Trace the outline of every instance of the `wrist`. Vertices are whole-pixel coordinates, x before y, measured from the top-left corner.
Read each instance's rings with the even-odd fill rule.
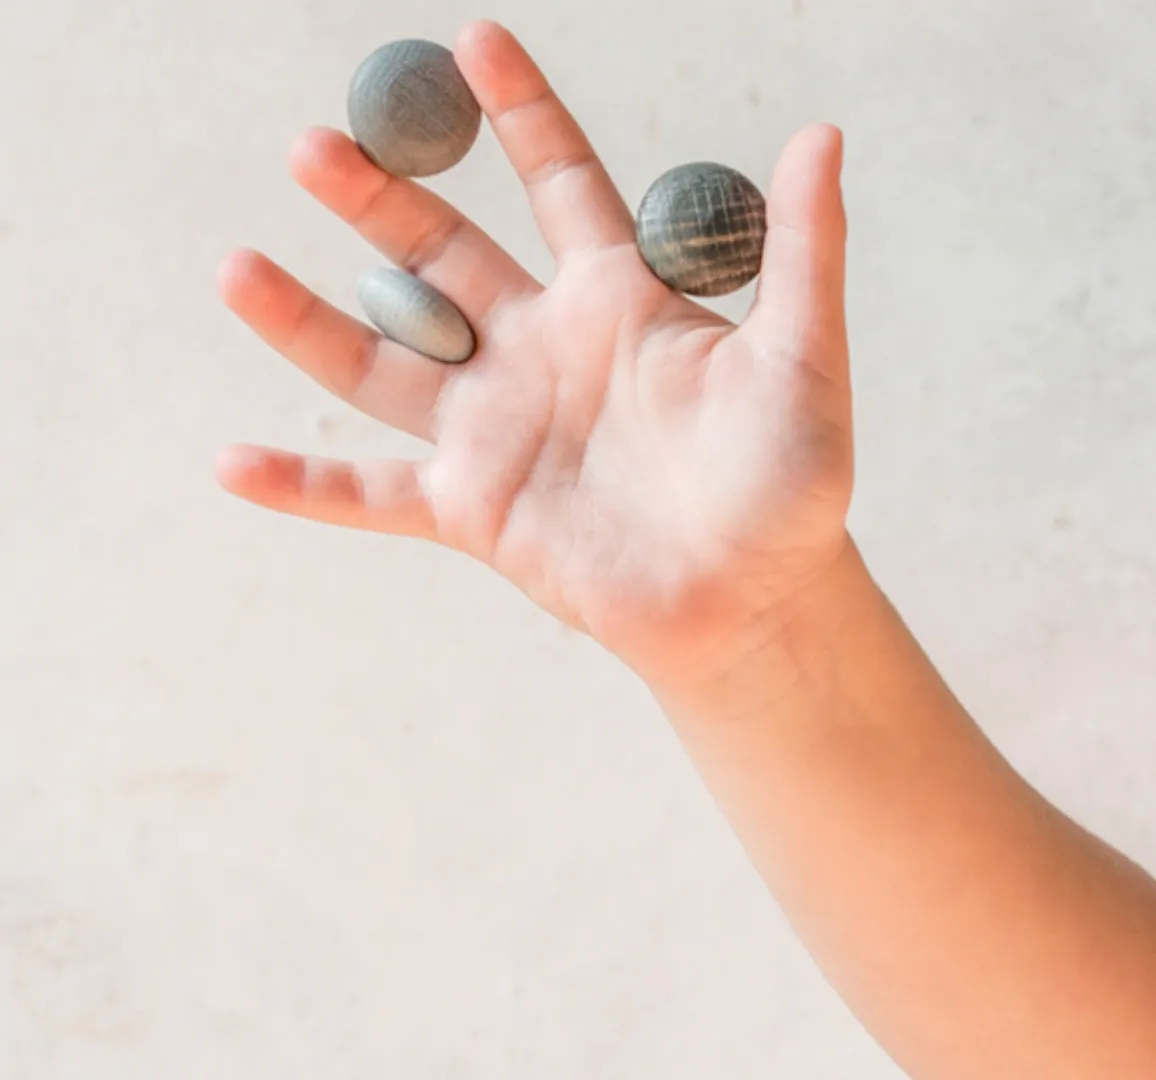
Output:
[[[887,605],[851,537],[846,535],[838,550],[781,603],[751,619],[702,666],[685,669],[649,682],[651,691],[677,727],[740,723],[774,714],[805,691],[812,697],[837,677],[840,656],[850,638],[857,637]]]

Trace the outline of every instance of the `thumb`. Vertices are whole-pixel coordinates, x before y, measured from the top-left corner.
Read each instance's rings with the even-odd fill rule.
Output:
[[[755,345],[770,346],[825,369],[830,376],[846,380],[846,327],[844,301],[847,225],[841,187],[843,135],[836,127],[816,124],[797,133],[787,145],[776,168],[768,201],[768,234],[756,301],[740,331]]]

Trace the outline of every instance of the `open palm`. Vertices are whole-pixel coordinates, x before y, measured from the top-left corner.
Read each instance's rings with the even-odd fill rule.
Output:
[[[851,414],[843,301],[845,227],[839,181],[842,142],[836,130],[818,126],[796,135],[779,164],[769,202],[770,232],[757,302],[739,327],[661,285],[644,264],[635,244],[632,216],[579,128],[528,56],[507,32],[487,22],[469,26],[457,41],[456,58],[529,194],[536,219],[557,263],[557,277],[544,288],[473,224],[421,185],[381,173],[342,133],[308,132],[293,151],[297,181],[394,261],[451,297],[476,328],[480,348],[464,366],[441,365],[382,338],[253,252],[236,252],[222,268],[222,292],[227,304],[273,347],[331,391],[373,417],[437,446],[426,461],[334,462],[248,446],[224,452],[217,473],[226,489],[267,507],[331,523],[435,540],[486,561],[556,616],[594,636],[648,678],[661,678],[709,643],[747,635],[840,553],[852,483]]]

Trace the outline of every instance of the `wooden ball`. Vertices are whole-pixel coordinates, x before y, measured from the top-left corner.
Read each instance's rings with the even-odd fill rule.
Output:
[[[400,269],[382,268],[364,273],[358,283],[359,300],[369,320],[387,337],[432,359],[448,363],[460,363],[470,359],[476,348],[475,335],[464,315],[451,301],[419,278]]]
[[[759,275],[767,233],[766,202],[758,188],[742,174],[726,166],[710,163],[692,163],[669,170],[652,185],[642,200],[637,221],[637,241],[642,256],[657,277],[672,288],[687,295],[705,297],[721,296],[739,290]]]
[[[363,61],[353,77],[348,94],[348,113],[351,131],[364,153],[382,169],[399,177],[428,177],[450,169],[466,157],[478,137],[483,112],[461,73],[451,52],[442,46],[424,40],[404,40],[382,46]]]

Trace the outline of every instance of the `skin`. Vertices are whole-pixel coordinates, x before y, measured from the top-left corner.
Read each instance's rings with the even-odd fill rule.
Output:
[[[851,399],[843,294],[846,223],[840,187],[842,134],[826,125],[800,131],[782,154],[768,200],[769,237],[756,303],[738,327],[659,284],[635,250],[632,216],[578,126],[511,34],[491,23],[473,23],[457,39],[455,56],[523,183],[557,269],[551,283],[538,283],[457,211],[417,184],[382,174],[339,132],[309,131],[291,154],[294,178],[398,265],[420,275],[458,304],[479,333],[479,353],[461,368],[437,364],[391,343],[331,306],[260,255],[241,250],[221,267],[222,298],[264,340],[330,391],[382,422],[431,442],[431,460],[338,462],[243,445],[223,452],[216,473],[227,491],[271,509],[338,525],[432,540],[486,562],[559,619],[592,635],[646,680],[763,878],[834,986],[884,1048],[915,1079],[1151,1080],[1156,1074],[1156,884],[1144,871],[1063,816],[1013,771],[954,698],[866,569],[845,525],[854,480]]]

